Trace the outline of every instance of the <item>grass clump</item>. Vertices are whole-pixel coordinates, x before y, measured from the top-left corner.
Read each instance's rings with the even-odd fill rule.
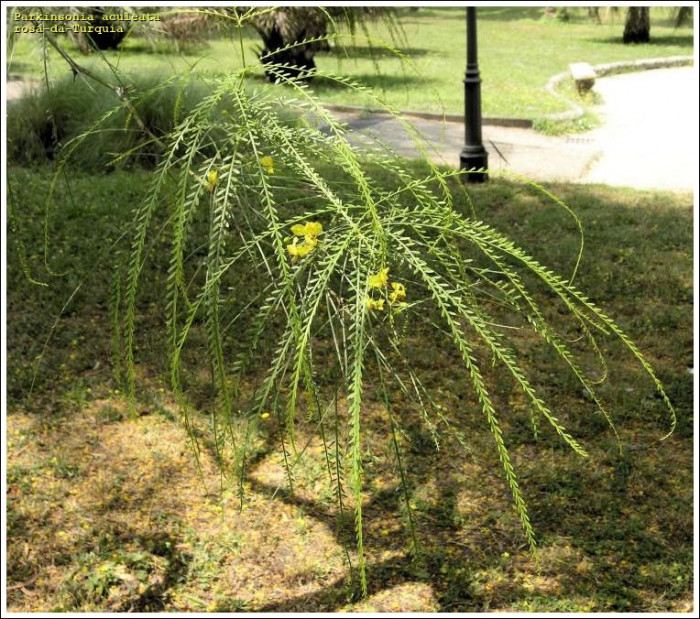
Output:
[[[177,78],[163,74],[139,74],[124,85],[108,90],[82,76],[75,78],[67,76],[44,88],[35,89],[24,96],[20,104],[14,105],[7,122],[7,150],[9,162],[21,165],[29,165],[46,160],[62,159],[75,168],[103,171],[126,165],[155,166],[161,154],[156,139],[169,133],[182,117],[190,111],[208,90],[203,81],[192,78]],[[119,88],[124,88],[126,95],[120,96]]]

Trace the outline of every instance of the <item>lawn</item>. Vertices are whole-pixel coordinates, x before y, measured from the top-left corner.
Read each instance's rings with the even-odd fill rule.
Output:
[[[666,8],[652,8],[651,44],[645,45],[624,45],[620,43],[623,27],[622,17],[607,17],[598,25],[587,17],[582,9],[571,9],[572,19],[566,23],[542,18],[542,8],[479,8],[479,55],[482,81],[482,103],[484,116],[535,119],[566,110],[566,105],[545,92],[544,87],[549,77],[567,70],[569,63],[583,61],[593,64],[653,57],[693,55],[692,25],[674,29]],[[345,76],[377,89],[388,105],[406,111],[463,114],[463,77],[465,62],[465,24],[463,8],[422,8],[418,11],[399,10],[399,22],[403,34],[395,40],[384,25],[369,25],[372,40],[369,45],[358,33],[355,46],[344,53],[334,50],[318,57],[319,71]],[[133,72],[168,75],[186,69],[213,74],[225,73],[241,66],[241,53],[232,35],[219,34],[204,47],[176,54],[171,49],[156,51],[142,39],[130,38],[122,51],[106,53],[107,58],[128,75]],[[325,103],[377,108],[374,97],[350,89],[328,77],[319,76],[312,89]],[[28,35],[22,35],[13,58],[8,65],[8,73],[41,76],[43,69],[40,53]],[[256,49],[261,44],[255,34],[246,31],[243,42],[247,63],[256,63]],[[69,70],[55,55],[51,55],[52,76]],[[401,50],[400,57],[381,45],[382,40]],[[83,60],[86,66],[95,67],[102,61],[95,57]],[[266,88],[261,78],[251,82],[255,87]]]
[[[113,91],[71,82],[9,107],[7,190],[7,604],[14,612],[309,612],[314,611],[691,612],[693,592],[693,196],[563,184],[544,187],[498,179],[481,186],[464,186],[450,169],[434,176],[424,162],[351,155],[338,135],[314,131],[296,95],[279,104],[240,87],[238,77],[219,84],[204,79],[148,90],[161,76],[187,67],[210,76],[238,67],[230,42],[221,38],[190,54],[157,53],[136,38],[111,59],[138,84],[124,102]],[[489,27],[534,32],[601,31],[591,23],[543,23],[530,10],[490,9],[481,17],[486,41]],[[506,441],[542,554],[539,568],[530,551],[496,445],[499,435]],[[678,415],[669,437],[670,415],[658,388],[607,320],[589,304],[600,306],[633,338],[661,379]],[[404,33],[423,23],[444,34],[460,10],[404,11]],[[495,227],[565,279],[564,284],[533,264],[478,221]],[[361,596],[356,506],[361,504],[368,596]],[[38,72],[25,38],[9,72]],[[340,67],[370,76],[371,61],[360,47]],[[400,79],[374,79],[387,96],[405,96],[408,67]],[[566,202],[584,225],[586,245],[578,268],[579,229],[557,198]],[[606,373],[586,336],[591,327],[599,337]],[[587,450],[585,458],[566,446],[562,426]],[[583,322],[565,320],[577,302],[589,309]],[[325,101],[351,94],[319,83]],[[420,31],[412,50],[440,44]],[[536,423],[535,393],[552,408],[536,407],[551,423]],[[666,35],[664,48],[669,54],[684,34]],[[65,75],[65,67],[53,57],[51,75]],[[574,271],[578,293],[563,294]],[[139,289],[130,287],[128,273],[141,273]],[[141,239],[127,223],[149,225]],[[437,54],[407,53],[418,64]],[[620,47],[604,38],[586,47]],[[431,202],[438,179],[447,193]],[[420,76],[408,90],[425,95]],[[263,79],[251,78],[250,87],[270,89]],[[384,55],[379,62],[388,73],[394,61]],[[127,349],[132,321],[136,346]],[[132,368],[136,393],[127,394]],[[506,369],[512,358],[523,374]],[[100,59],[79,59],[95,69]]]
[[[587,233],[578,286],[627,330],[659,372],[680,417],[675,433],[660,443],[669,421],[651,383],[620,345],[609,345],[609,382],[605,388],[622,446],[575,381],[555,367],[545,351],[522,341],[526,365],[573,434],[584,443],[591,456],[582,461],[549,432],[534,440],[521,397],[504,381],[494,394],[538,537],[543,562],[539,571],[528,553],[490,434],[455,360],[420,330],[408,339],[410,357],[441,406],[452,415],[468,438],[466,449],[447,440],[437,452],[410,401],[396,400],[402,415],[401,449],[412,460],[408,481],[421,549],[412,556],[382,399],[369,384],[364,412],[366,495],[365,545],[370,591],[361,601],[346,560],[355,560],[352,525],[335,504],[321,445],[310,421],[299,423],[298,443],[307,446],[297,464],[293,491],[286,486],[276,418],[258,417],[232,424],[232,432],[252,445],[248,473],[241,488],[218,474],[215,446],[206,441],[213,400],[200,350],[189,356],[190,435],[182,428],[182,405],[168,390],[160,288],[167,273],[161,238],[150,244],[138,309],[138,391],[136,403],[128,401],[114,377],[111,317],[113,263],[129,246],[123,234],[125,216],[144,197],[152,172],[136,168],[103,175],[75,172],[60,178],[54,201],[44,210],[53,168],[41,166],[7,169],[13,208],[20,214],[8,236],[7,309],[7,599],[13,612],[147,611],[214,612],[408,611],[485,612],[691,612],[693,592],[693,280],[692,196],[579,185],[548,186],[578,212]],[[556,271],[570,274],[579,239],[567,213],[525,184],[498,181],[468,189],[476,216],[499,228]],[[454,185],[457,209],[468,211],[467,197]],[[201,437],[197,461],[189,437]],[[247,379],[253,384],[261,375],[252,367]]]

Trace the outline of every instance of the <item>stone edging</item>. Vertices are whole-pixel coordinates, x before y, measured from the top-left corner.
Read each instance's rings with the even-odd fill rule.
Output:
[[[429,120],[436,120],[448,122],[455,122],[464,123],[464,115],[444,114],[438,114],[425,112],[401,111],[400,113],[402,117]],[[353,106],[333,105],[324,105],[325,109],[338,112],[356,113],[364,115],[378,115],[393,116],[393,114],[385,109],[377,108],[376,109]],[[483,117],[482,123],[488,125],[522,128],[530,128],[532,125],[532,121],[528,119],[492,117]]]
[[[662,58],[641,59],[600,64],[593,67],[598,77],[619,73],[692,65],[694,60],[692,56],[674,56]],[[584,113],[584,109],[573,101],[556,91],[556,86],[561,82],[570,78],[570,71],[565,71],[550,78],[545,87],[547,91],[555,97],[564,101],[569,105],[570,109],[565,112],[544,116],[548,120],[572,120],[581,117]],[[534,123],[532,119],[514,118],[484,117],[481,122],[485,125],[521,128],[532,128]],[[464,123],[464,115],[438,114],[421,112],[401,111],[401,115],[412,118]],[[390,116],[391,113],[381,109],[371,109],[349,106],[326,105],[325,108],[333,111]]]
[[[593,66],[597,77],[620,73],[692,65],[694,56],[672,56],[674,57],[643,59],[606,63]],[[562,82],[570,78],[570,72],[566,71],[551,77],[544,88],[555,97],[566,102],[570,107],[569,111],[545,116],[544,119],[557,121],[562,120],[573,120],[581,117],[584,113],[584,109],[575,102],[556,91],[556,87]]]

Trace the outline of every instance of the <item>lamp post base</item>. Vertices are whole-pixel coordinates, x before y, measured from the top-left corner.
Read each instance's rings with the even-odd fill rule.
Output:
[[[462,177],[464,181],[470,183],[485,182],[488,178],[487,167],[488,169],[488,152],[482,147],[470,148],[466,147],[460,154],[460,169],[465,170],[469,172]],[[472,170],[480,170],[478,171],[470,171]]]

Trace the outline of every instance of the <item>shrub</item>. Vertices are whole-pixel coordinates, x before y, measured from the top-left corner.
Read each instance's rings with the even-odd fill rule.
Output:
[[[208,88],[202,79],[167,77],[161,75],[135,76],[126,86],[128,103],[121,99],[117,92],[108,90],[82,77],[67,77],[45,88],[34,90],[9,108],[7,123],[7,155],[10,162],[25,165],[44,160],[52,160],[62,156],[71,166],[94,170],[105,170],[117,165],[140,165],[151,167],[156,166],[161,153],[156,139],[171,132],[180,118],[191,110],[208,93]],[[134,106],[135,116],[129,106]]]
[[[155,174],[149,199],[138,208],[123,297],[126,364],[131,391],[135,390],[136,291],[154,216],[166,201],[171,229],[166,321],[171,352],[171,383],[186,410],[182,357],[189,344],[206,345],[219,402],[213,413],[214,443],[224,466],[233,466],[242,488],[249,448],[232,441],[237,416],[233,402],[248,379],[256,379],[253,396],[241,415],[249,421],[271,414],[280,426],[280,446],[291,488],[302,446],[296,446],[295,427],[301,417],[314,420],[324,444],[329,472],[341,504],[347,492],[354,510],[360,583],[366,591],[363,551],[363,410],[371,392],[380,394],[393,440],[391,448],[403,481],[407,475],[397,437],[410,422],[394,412],[395,393],[402,392],[438,445],[445,435],[464,441],[451,415],[435,405],[405,350],[412,330],[433,332],[437,347],[451,348],[477,398],[485,424],[489,427],[528,543],[535,552],[535,535],[501,428],[500,413],[488,387],[489,365],[500,365],[528,403],[533,433],[546,425],[581,457],[586,451],[544,401],[508,336],[514,327],[542,340],[592,399],[599,413],[614,427],[597,389],[605,374],[598,334],[617,336],[647,372],[673,415],[671,404],[644,356],[610,317],[573,286],[573,279],[556,275],[494,229],[453,209],[450,179],[460,173],[433,168],[423,179],[410,174],[399,159],[388,153],[361,153],[351,146],[345,131],[298,83],[285,77],[282,67],[278,77],[296,87],[297,97],[275,101],[245,91],[240,73],[222,79],[209,96],[167,136],[167,151]],[[277,110],[303,110],[305,121],[291,124]],[[585,342],[602,363],[597,369],[580,349]],[[389,189],[373,181],[372,168],[393,181]],[[204,145],[215,147],[214,156],[200,156]],[[253,365],[266,368],[264,376],[246,371]],[[407,488],[404,482],[409,522],[413,522]],[[546,305],[536,300],[548,294]]]

